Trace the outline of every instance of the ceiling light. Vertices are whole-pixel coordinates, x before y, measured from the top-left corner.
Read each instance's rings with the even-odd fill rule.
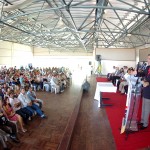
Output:
[[[108,9],[105,9],[104,12],[104,14],[107,14],[108,13]]]
[[[127,34],[128,37],[132,36],[130,35],[132,34]]]
[[[58,21],[56,26],[59,27],[63,25],[64,24],[62,20],[62,17],[60,17],[59,20],[60,21]]]

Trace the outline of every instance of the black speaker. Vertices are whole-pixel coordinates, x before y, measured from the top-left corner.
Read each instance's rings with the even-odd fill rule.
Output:
[[[92,63],[93,62],[89,61],[89,65],[92,65]]]
[[[101,59],[101,55],[96,55],[96,61],[100,61]]]
[[[82,85],[83,92],[88,92],[90,87],[90,83],[86,80]]]

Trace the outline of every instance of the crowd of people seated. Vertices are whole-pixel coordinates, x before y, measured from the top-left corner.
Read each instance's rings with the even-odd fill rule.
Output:
[[[124,68],[119,69],[119,67],[117,67],[113,66],[114,72],[112,73],[108,73],[107,76],[108,81],[112,81],[113,85],[116,86],[117,86],[117,90],[122,94],[127,94],[128,90],[128,83],[126,79],[127,76],[132,74],[132,73],[134,70],[135,69],[131,67],[129,68],[126,66],[122,67]]]
[[[4,67],[1,67],[0,72],[0,140],[2,144],[4,149],[7,149],[7,146],[5,142],[6,136],[7,135],[15,142],[19,143],[19,138],[18,140],[17,132],[21,130],[24,134],[27,130],[25,127],[26,123],[30,120],[36,115],[37,115],[42,118],[47,118],[47,117],[42,110],[43,102],[43,100],[37,98],[36,93],[37,90],[48,91],[46,92],[51,91],[52,93],[54,88],[55,94],[63,92],[65,88],[69,86],[71,75],[70,70],[63,67],[61,68],[43,68],[45,69],[39,68],[30,68],[24,69],[23,67],[19,69],[16,69],[16,67],[7,69],[5,65]]]
[[[128,68],[129,67],[125,66],[119,69],[119,67],[117,67],[113,66],[113,71],[112,73],[108,73],[107,76],[108,81],[112,81],[112,84],[115,86],[117,86],[117,90],[122,94],[127,94],[128,90],[128,83],[126,79],[127,79],[127,76],[131,75],[135,71],[137,71],[140,76],[144,76],[143,75],[146,65],[145,61],[144,63],[140,64],[141,63],[138,63],[137,68],[136,70],[132,67]]]

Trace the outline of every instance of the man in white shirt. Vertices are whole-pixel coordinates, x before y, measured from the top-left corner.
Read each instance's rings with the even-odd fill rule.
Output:
[[[128,72],[124,75],[123,80],[121,83],[120,81],[119,90],[121,93],[122,94],[126,93],[125,92],[125,88],[124,87],[128,85],[127,79],[129,78],[131,74],[134,70],[130,68],[126,71]]]
[[[34,116],[36,113],[42,118],[46,118],[46,116],[45,115],[37,105],[33,103],[32,102],[28,97],[25,92],[25,89],[23,88],[21,88],[21,91],[18,97],[18,98],[21,102],[23,106],[24,107],[25,107],[30,111],[31,111]]]

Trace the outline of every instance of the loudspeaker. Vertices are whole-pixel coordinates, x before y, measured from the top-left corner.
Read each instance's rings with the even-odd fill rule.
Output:
[[[89,65],[92,65],[92,63],[93,62],[89,61]]]
[[[101,55],[96,55],[96,61],[100,61],[101,59]]]
[[[83,92],[88,92],[90,87],[90,83],[86,80],[82,85]]]

